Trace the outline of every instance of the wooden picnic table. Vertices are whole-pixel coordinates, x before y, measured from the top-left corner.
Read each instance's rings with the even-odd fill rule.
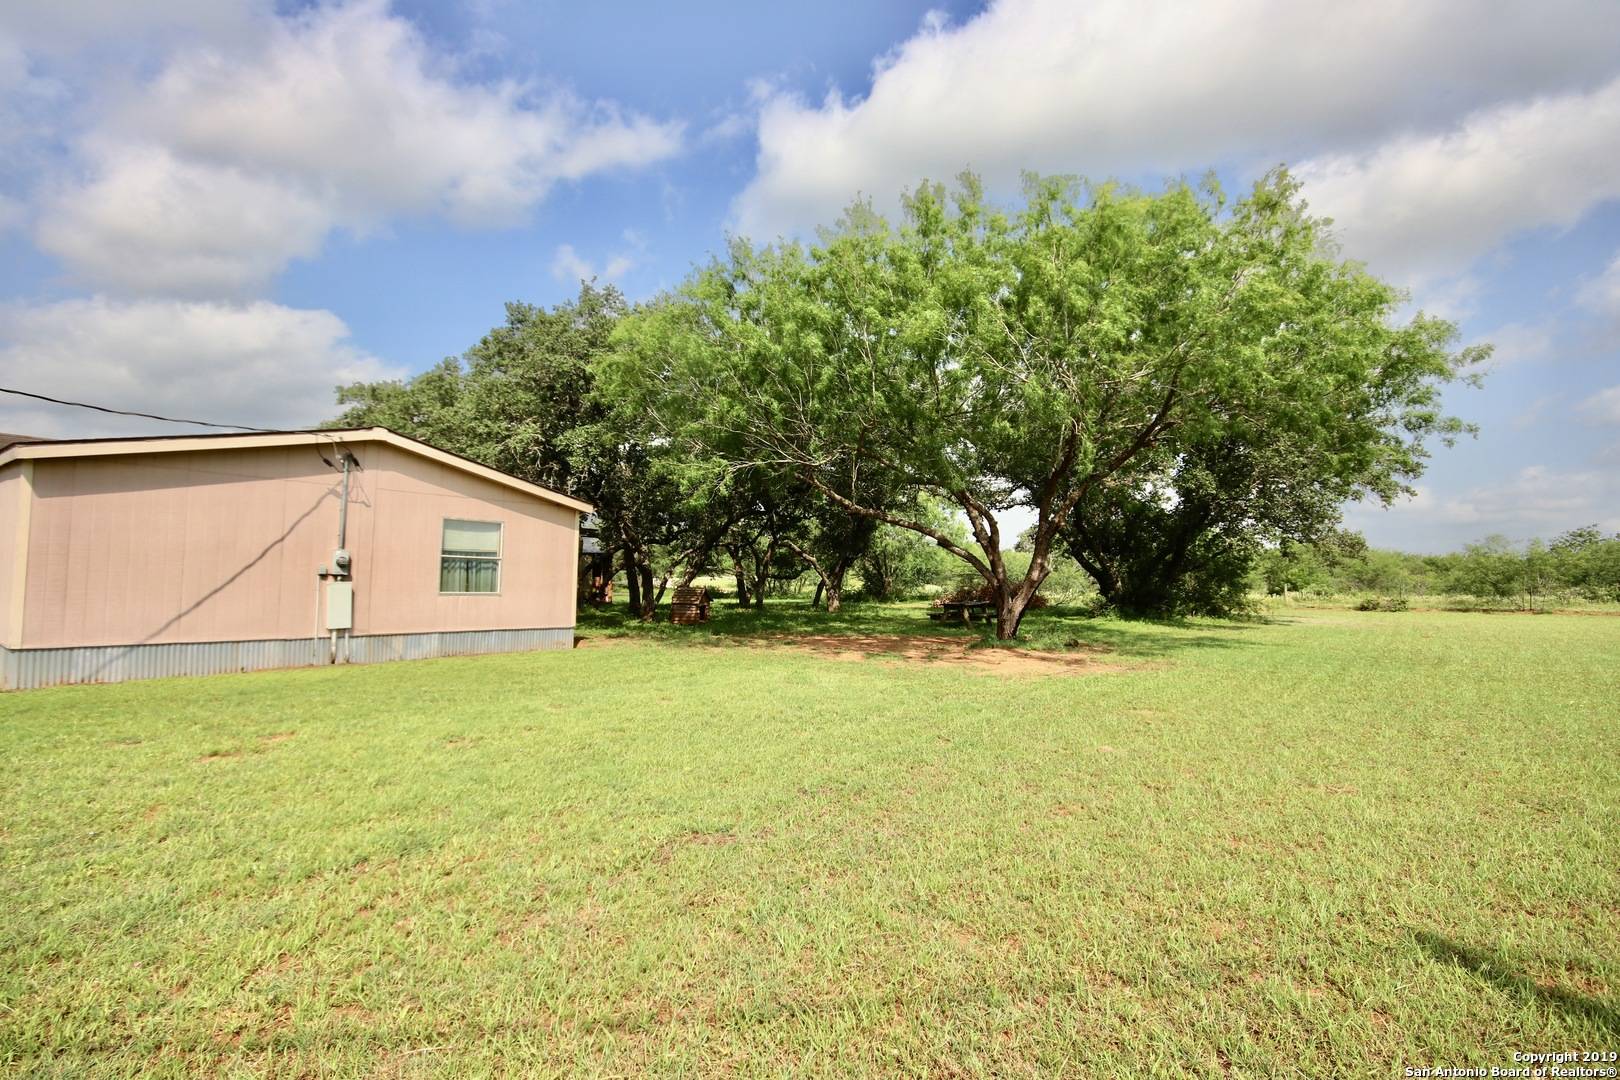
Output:
[[[969,622],[976,616],[982,618],[990,605],[988,601],[948,601],[942,603],[938,609],[930,612],[930,619],[958,619],[965,623]]]

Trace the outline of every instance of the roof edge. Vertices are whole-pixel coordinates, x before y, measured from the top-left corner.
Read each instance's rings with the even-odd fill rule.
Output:
[[[379,425],[365,428],[313,429],[295,431],[158,436],[17,442],[0,449],[0,467],[15,461],[159,453],[198,452],[213,449],[251,449],[366,441],[384,443],[536,497],[543,498],[583,514],[594,512],[592,504],[517,477]]]

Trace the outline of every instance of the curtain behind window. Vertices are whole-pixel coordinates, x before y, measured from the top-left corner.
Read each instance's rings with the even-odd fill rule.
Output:
[[[501,529],[500,523],[445,520],[443,528],[440,592],[494,592],[498,590]]]

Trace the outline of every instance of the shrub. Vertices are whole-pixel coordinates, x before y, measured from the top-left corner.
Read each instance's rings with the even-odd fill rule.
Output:
[[[1378,611],[1399,612],[1409,610],[1409,601],[1404,597],[1365,597],[1356,604],[1356,610],[1363,611]]]
[[[882,523],[876,530],[868,548],[857,564],[856,573],[860,579],[859,596],[875,600],[895,600],[948,588],[961,564],[929,538],[912,531]],[[920,513],[924,520],[944,528],[952,523],[947,519]]]
[[[1055,605],[1081,605],[1094,603],[1100,598],[1094,581],[1071,559],[1059,559],[1053,570],[1041,586],[1039,595]]]
[[[946,603],[993,602],[993,590],[990,584],[976,578],[974,580],[962,582],[943,594],[935,602],[936,606]],[[1028,609],[1043,608],[1049,604],[1047,598],[1037,593],[1030,601]]]

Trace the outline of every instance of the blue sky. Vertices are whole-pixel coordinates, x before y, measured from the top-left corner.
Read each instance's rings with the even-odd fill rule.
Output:
[[[1416,496],[1389,510],[1352,506],[1347,519],[1377,544],[1440,551],[1495,531],[1520,540],[1594,522],[1620,531],[1620,5],[1574,0],[1491,8],[1455,0],[1362,4],[1235,0],[1201,5],[1017,0],[989,5],[896,3],[582,5],[494,0],[274,5],[257,0],[11,0],[0,24],[0,384],[145,410],[253,425],[305,425],[328,417],[335,382],[408,375],[468,347],[501,318],[505,300],[556,303],[592,274],[641,299],[676,284],[735,230],[760,239],[810,230],[861,191],[890,206],[901,187],[973,167],[1004,193],[1025,167],[1153,183],[1214,168],[1233,191],[1279,161],[1297,169],[1313,207],[1335,218],[1343,248],[1500,351],[1482,389],[1449,392],[1451,409],[1481,426],[1480,437],[1437,452]],[[69,410],[0,400],[0,429],[62,436],[151,430]]]

